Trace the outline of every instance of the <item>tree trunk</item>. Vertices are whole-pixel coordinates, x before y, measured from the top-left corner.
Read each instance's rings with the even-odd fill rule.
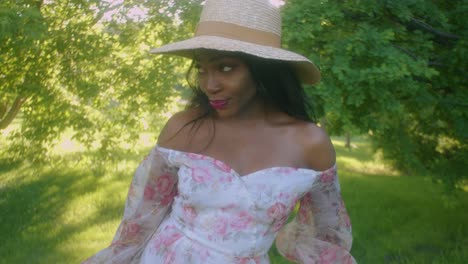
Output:
[[[2,104],[0,108],[0,119],[0,130],[5,129],[14,119],[18,113],[23,103],[25,102],[26,98],[25,98],[18,96],[15,100],[13,104],[6,114],[7,109],[6,105]]]
[[[7,110],[7,108],[6,104],[1,103],[0,106],[0,120],[2,119],[5,114]]]
[[[345,147],[349,149],[350,151],[351,149],[351,136],[349,132],[346,132],[346,140]]]

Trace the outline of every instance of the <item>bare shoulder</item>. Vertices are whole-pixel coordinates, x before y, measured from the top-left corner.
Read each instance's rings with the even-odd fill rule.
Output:
[[[201,115],[201,110],[197,108],[192,108],[177,113],[171,116],[163,128],[158,138],[158,145],[162,147],[174,149],[180,149],[183,144],[185,143],[183,139],[187,137],[183,136],[188,132],[186,128],[189,123]]]
[[[323,129],[312,123],[306,123],[301,126],[300,136],[299,137],[300,143],[304,148],[305,159],[309,168],[320,171],[325,170],[331,168],[335,164],[336,160],[336,155],[335,150],[329,136]]]

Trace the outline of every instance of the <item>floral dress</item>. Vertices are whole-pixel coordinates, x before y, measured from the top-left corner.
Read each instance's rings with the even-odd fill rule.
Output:
[[[123,218],[111,245],[88,259],[84,263],[203,264],[248,264],[266,264],[270,263],[267,253],[275,240],[279,252],[288,259],[300,263],[318,263],[322,264],[337,263],[356,263],[349,253],[352,240],[350,222],[341,195],[335,166],[325,171],[286,167],[276,167],[263,169],[242,176],[221,161],[204,155],[179,151],[156,146],[137,169],[129,191]],[[294,209],[297,202],[301,203],[295,219],[286,224],[289,215]]]

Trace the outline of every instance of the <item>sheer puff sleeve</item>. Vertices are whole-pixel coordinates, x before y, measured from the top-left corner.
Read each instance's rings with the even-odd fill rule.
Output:
[[[170,165],[168,154],[156,146],[139,166],[136,171],[132,180],[125,205],[124,215],[113,240],[111,245],[84,261],[83,264],[112,263],[138,263],[142,252],[147,242],[168,213],[174,197],[176,194],[177,168]]]
[[[356,262],[349,252],[351,248],[352,241],[351,226],[349,218],[341,196],[339,183],[336,171],[336,166],[320,173],[316,178],[310,191],[301,198],[299,210],[295,218],[282,229],[278,235],[276,242],[277,247],[280,253],[289,260],[305,264],[351,264]]]

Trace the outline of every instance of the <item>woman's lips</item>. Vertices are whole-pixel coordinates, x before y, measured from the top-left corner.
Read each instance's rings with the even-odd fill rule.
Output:
[[[209,101],[211,106],[215,109],[220,109],[224,108],[228,103],[228,100],[211,100]]]

